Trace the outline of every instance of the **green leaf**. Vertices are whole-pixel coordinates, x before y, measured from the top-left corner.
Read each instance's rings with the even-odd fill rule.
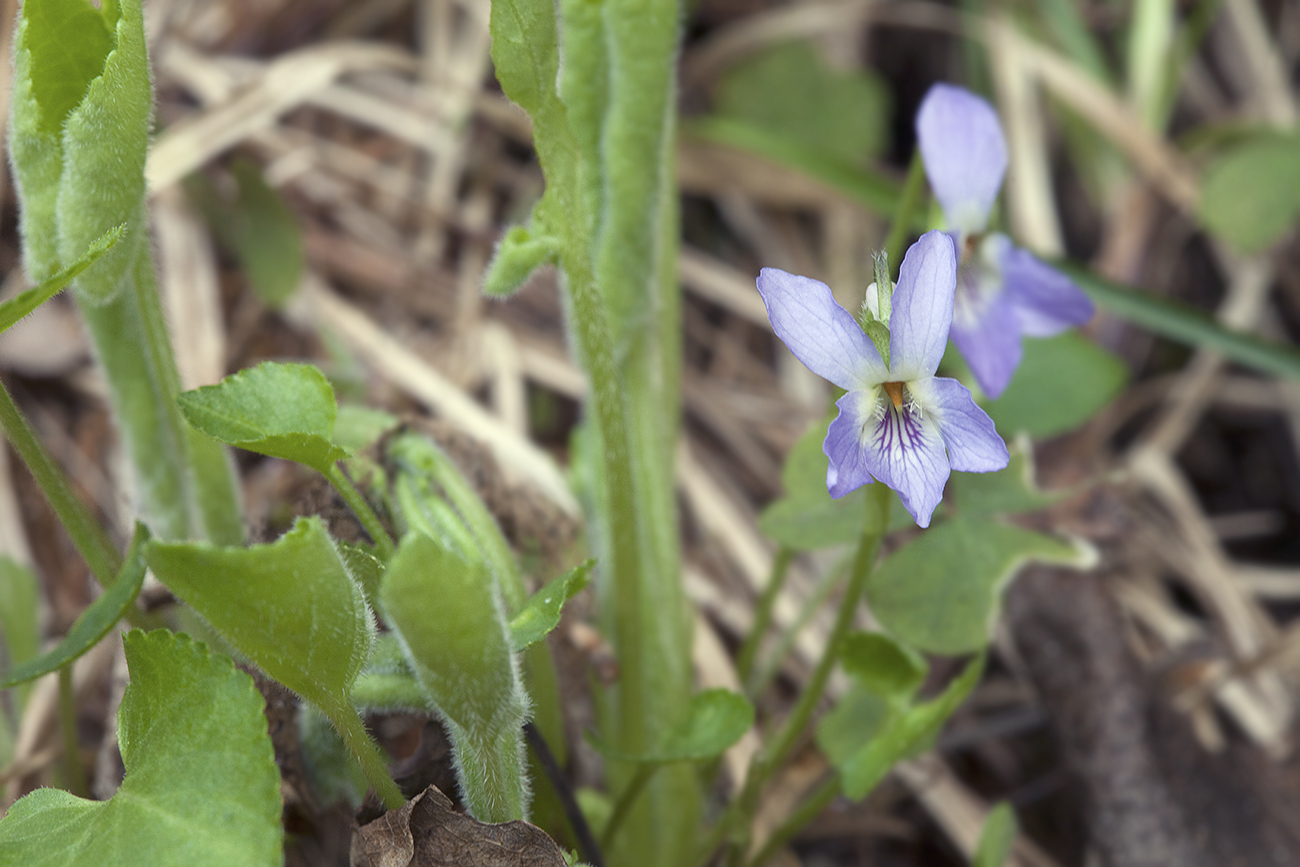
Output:
[[[623,761],[660,764],[673,762],[709,760],[715,758],[739,741],[754,724],[755,714],[753,706],[744,696],[726,689],[717,688],[702,691],[691,697],[687,717],[648,752],[641,754],[626,754],[597,742],[597,746],[607,758]]]
[[[382,435],[395,428],[401,422],[398,418],[387,412],[367,407],[350,404],[338,405],[332,439],[334,444],[352,454],[359,453],[379,439]]]
[[[879,733],[895,711],[890,706],[882,697],[855,682],[848,689],[832,709],[819,719],[815,733],[815,740],[818,748],[832,765],[839,766],[854,755]]]
[[[491,296],[502,297],[512,294],[520,288],[537,268],[557,262],[559,250],[559,239],[549,235],[534,236],[527,227],[517,226],[507,231],[498,244],[484,279],[483,293]]]
[[[227,377],[217,384],[182,393],[177,399],[185,418],[197,429],[219,441],[265,455],[293,460],[327,474],[335,462],[348,456],[347,452],[332,443],[337,410],[333,390],[325,376],[310,364],[264,362],[257,366]]]
[[[573,569],[549,582],[529,599],[525,606],[509,623],[513,648],[517,652],[541,640],[559,625],[564,604],[587,586],[590,580],[590,572],[596,563],[595,559],[589,559]]]
[[[785,497],[767,507],[760,516],[759,524],[764,533],[781,544],[796,550],[814,550],[857,541],[864,523],[866,490],[859,489],[839,499],[831,499],[825,484],[828,460],[821,448],[826,432],[826,420],[819,420],[812,423],[788,453],[782,472],[782,480]],[[894,508],[891,512],[890,530],[912,525],[911,519],[904,509]]]
[[[980,835],[972,867],[1003,867],[1013,848],[1018,829],[1015,812],[1007,802],[1001,802],[990,811]]]
[[[0,333],[8,329],[58,293],[116,244],[123,236],[125,229],[124,225],[111,229],[94,242],[81,258],[35,287],[25,291],[0,305]]]
[[[888,93],[876,77],[858,70],[839,72],[829,68],[811,44],[801,41],[777,45],[733,65],[718,83],[717,106],[720,114],[748,123],[849,164],[859,164],[878,153],[885,140],[888,111]]]
[[[121,571],[112,585],[79,616],[63,639],[50,651],[13,668],[0,683],[0,690],[43,676],[73,661],[97,644],[127,612],[134,602],[145,577],[145,548],[151,537],[147,527],[137,522],[134,537]]]
[[[928,671],[928,665],[922,656],[910,648],[885,635],[877,633],[855,632],[847,637],[839,660],[846,673],[866,689],[890,701],[908,701],[923,682]]]
[[[107,802],[87,801],[55,788],[42,788],[18,801],[0,823],[0,848],[4,863],[34,867],[129,867],[144,864],[166,867],[224,867],[239,865],[274,867],[283,861],[280,780],[263,710],[264,701],[250,677],[188,637],[159,630],[147,634],[135,630],[125,638],[125,653],[131,678],[118,713],[119,739],[126,775],[117,793]]]
[[[1300,216],[1300,135],[1265,133],[1249,138],[1219,155],[1206,169],[1197,208],[1198,216],[1207,229],[1245,253],[1260,252],[1279,240]]]
[[[23,5],[23,21],[25,28],[25,46],[32,54],[31,75],[32,93],[41,110],[42,127],[45,132],[58,133],[68,116],[83,99],[90,84],[103,70],[105,61],[115,42],[100,12],[84,0],[39,0]]]
[[[975,651],[986,645],[999,611],[1002,591],[1021,566],[1030,560],[1067,564],[1081,563],[1083,555],[1074,545],[1042,534],[980,518],[961,516],[930,529],[887,558],[870,577],[866,593],[871,609],[888,632],[910,645],[930,653],[954,655]]]
[[[897,762],[921,749],[934,738],[947,720],[979,681],[983,671],[984,659],[982,655],[969,662],[962,674],[947,687],[944,692],[930,702],[917,705],[891,717],[879,733],[864,746],[838,766],[842,777],[844,794],[856,802],[869,794]]]
[[[528,810],[521,727],[528,710],[508,634],[500,593],[481,559],[465,560],[422,533],[407,534],[385,572],[379,596],[386,621],[398,635],[412,672],[445,719],[457,754],[456,764],[464,796],[471,813],[482,821],[497,822],[523,818]]]
[[[1000,514],[1015,514],[1040,510],[1057,502],[1068,494],[1064,492],[1046,492],[1039,490],[1034,478],[1034,467],[1031,442],[1026,438],[1011,445],[1009,465],[1002,470],[991,473],[952,473],[947,490],[963,514],[989,517]]]
[[[999,399],[986,403],[985,408],[1001,432],[1011,435],[1022,431],[1037,439],[1046,438],[1072,430],[1091,418],[1121,392],[1128,378],[1127,368],[1119,359],[1078,333],[1070,332],[1045,340],[1027,339],[1023,342],[1024,356],[1008,387]]]
[[[327,712],[347,706],[348,691],[369,654],[375,627],[359,586],[348,573],[321,519],[301,517],[290,531],[273,543],[245,548],[226,548],[202,542],[151,543],[147,555],[148,568],[179,598],[200,613],[224,638],[269,675]]]
[[[1211,349],[1234,361],[1261,371],[1300,381],[1300,352],[1288,345],[1262,339],[1254,335],[1227,328],[1206,313],[1182,302],[1111,282],[1074,263],[1059,260],[1051,263],[1072,279],[1100,305],[1117,316],[1147,329],[1160,336],[1191,346]]]

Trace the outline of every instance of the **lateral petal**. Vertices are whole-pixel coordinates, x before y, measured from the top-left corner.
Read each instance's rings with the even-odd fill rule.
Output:
[[[976,404],[969,390],[955,379],[936,377],[924,383],[911,386],[913,393],[934,421],[947,449],[948,461],[952,470],[968,472],[992,472],[1005,468],[1009,461],[1009,453],[1005,443],[988,414]]]
[[[1091,299],[1065,275],[1040,261],[1027,251],[1008,244],[1000,257],[1005,290],[1010,296],[1018,316],[1022,334],[1033,337],[1050,337],[1074,326],[1088,323],[1096,310]]]
[[[873,481],[867,467],[865,450],[869,425],[874,422],[873,410],[879,399],[877,389],[866,391],[850,391],[837,401],[839,413],[829,426],[823,445],[823,453],[828,457],[827,486],[830,495],[837,499]]]
[[[985,394],[992,398],[1000,396],[1009,383],[1022,358],[1020,323],[1016,309],[1009,295],[993,286],[982,284],[978,270],[964,270],[958,290],[958,299],[951,332],[951,336]]]
[[[963,234],[980,232],[985,228],[1007,168],[1007,149],[996,112],[988,102],[963,88],[941,83],[933,85],[921,104],[916,120],[918,142],[927,176],[951,228]]]
[[[757,279],[757,288],[764,301],[773,330],[799,360],[810,370],[842,388],[852,390],[887,379],[887,372],[878,352],[851,314],[836,302],[829,287],[822,282],[773,268],[763,268]]]

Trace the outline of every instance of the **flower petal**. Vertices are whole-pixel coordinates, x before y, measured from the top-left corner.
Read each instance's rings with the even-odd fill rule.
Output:
[[[1022,357],[1020,324],[1017,312],[1010,296],[982,273],[977,263],[962,271],[952,328],[951,336],[983,391],[991,398],[997,398],[1007,387]]]
[[[1050,337],[1073,326],[1084,324],[1092,318],[1095,308],[1090,298],[1062,273],[1043,263],[1027,251],[1008,244],[1000,257],[1005,289],[1010,295],[1020,321],[1022,333],[1032,337]]]
[[[948,460],[952,470],[968,472],[992,472],[1005,468],[1010,460],[1007,447],[987,413],[976,404],[969,390],[955,379],[937,377],[922,383],[913,384],[912,389],[914,395],[933,419],[947,448]]]
[[[893,380],[905,381],[933,375],[943,355],[952,321],[956,273],[956,254],[954,240],[942,231],[931,231],[922,236],[908,250],[900,268],[899,279],[893,294],[890,321],[890,374]]]
[[[828,457],[827,488],[831,496],[837,499],[874,480],[867,470],[864,449],[867,425],[874,422],[873,410],[880,397],[877,388],[867,390],[849,391],[837,401],[838,415],[831,423],[823,443],[823,453]]]
[[[883,416],[871,420],[863,450],[866,467],[877,480],[898,492],[901,502],[921,528],[929,527],[932,512],[942,499],[943,491],[950,472],[943,441],[933,419],[922,411],[895,407],[885,400]]]
[[[989,213],[995,201],[1007,167],[1007,149],[996,112],[985,100],[961,88],[945,84],[935,84],[927,94],[917,114],[916,127],[918,142],[927,176],[951,228],[963,234],[979,232],[987,225]]]
[[[822,282],[773,268],[763,268],[757,280],[757,287],[763,299],[774,331],[798,359],[810,370],[842,388],[850,390],[884,381],[888,375],[878,352],[851,314],[836,302],[829,287]]]

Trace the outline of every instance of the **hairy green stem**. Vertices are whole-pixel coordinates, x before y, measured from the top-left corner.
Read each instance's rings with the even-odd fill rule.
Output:
[[[367,732],[361,719],[351,707],[344,705],[337,708],[321,708],[339,732],[346,746],[359,762],[363,773],[369,783],[379,796],[386,809],[397,809],[404,805],[405,799],[388,770],[387,764],[379,747]]]
[[[771,623],[776,601],[785,583],[795,551],[786,546],[781,546],[773,558],[769,576],[758,602],[753,624],[739,651],[736,664],[738,676],[742,684],[752,697],[755,691],[751,683],[757,651]]]
[[[59,706],[59,716],[63,747],[65,772],[68,789],[71,793],[83,798],[89,796],[89,789],[84,769],[81,763],[79,741],[76,725],[76,711],[72,675],[72,662],[58,668]]]
[[[122,557],[103,528],[94,517],[87,506],[73,493],[66,476],[42,445],[15,404],[8,390],[0,382],[0,423],[8,440],[33,476],[95,578],[105,588],[115,581],[122,564]]]
[[[394,540],[366,499],[341,469],[339,463],[334,463],[326,477],[354,513],[371,537],[377,549],[380,560],[386,563],[391,560],[396,551]]]

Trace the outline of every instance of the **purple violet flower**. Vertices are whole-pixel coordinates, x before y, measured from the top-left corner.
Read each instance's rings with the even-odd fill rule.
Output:
[[[936,83],[927,94],[916,117],[918,144],[930,185],[941,206],[960,255],[951,335],[984,392],[994,399],[1004,391],[1022,357],[1021,336],[1047,337],[1090,320],[1094,309],[1091,300],[1066,277],[1015,245],[1003,234],[986,232],[990,213],[1007,167],[1007,150],[996,113],[986,101],[960,87]]]
[[[944,352],[951,322],[957,272],[955,250],[948,236],[935,230],[921,237],[906,253],[889,307],[889,357],[887,361],[853,316],[836,302],[827,284],[772,268],[763,268],[756,282],[776,334],[808,369],[848,391],[838,402],[839,414],[829,427],[822,449],[828,458],[827,488],[835,499],[877,479],[898,492],[904,506],[922,528],[928,526],[951,471],[990,472],[1006,467],[1010,455],[987,414],[976,405],[969,391],[955,379],[934,376]]]

